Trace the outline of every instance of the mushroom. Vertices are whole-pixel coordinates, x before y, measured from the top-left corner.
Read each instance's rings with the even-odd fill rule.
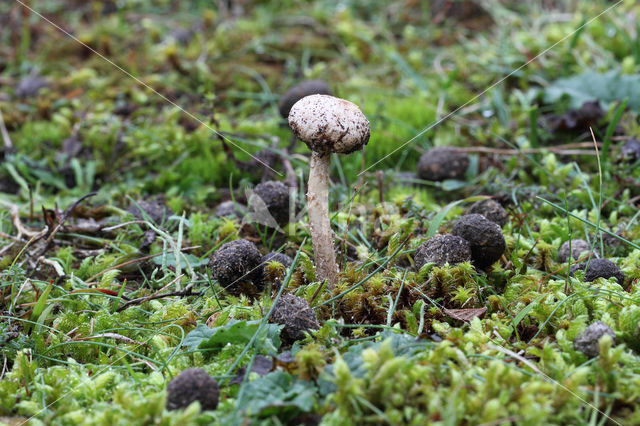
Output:
[[[358,106],[348,101],[328,95],[311,95],[300,100],[292,107],[288,118],[289,124],[295,136],[304,142],[312,151],[307,196],[307,204],[312,242],[319,280],[328,280],[329,287],[333,287],[337,278],[338,267],[335,258],[333,234],[330,225],[328,206],[328,189],[330,158],[331,153],[349,154],[361,149],[368,143],[370,135],[369,122]]]

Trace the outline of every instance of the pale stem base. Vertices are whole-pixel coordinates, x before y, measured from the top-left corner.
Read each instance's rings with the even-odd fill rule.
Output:
[[[320,281],[328,280],[328,288],[334,288],[337,278],[338,268],[335,257],[334,238],[330,225],[329,210],[328,189],[330,158],[330,154],[320,154],[313,151],[310,162],[310,172],[308,184],[307,200],[308,212],[317,276]]]

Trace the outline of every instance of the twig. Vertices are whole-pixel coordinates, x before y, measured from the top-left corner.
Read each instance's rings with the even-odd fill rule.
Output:
[[[163,255],[162,251],[161,253],[157,253],[152,255],[149,255],[127,261],[120,264],[109,267],[91,277],[86,281],[88,285],[93,285],[92,281],[107,272],[111,270],[118,269],[124,266],[128,266],[128,265],[144,261],[156,257]],[[191,250],[202,247],[198,245],[199,246],[186,247],[181,250],[183,251]]]
[[[0,111],[0,132],[2,136],[4,144],[6,150],[11,150],[13,149],[13,145],[6,127],[4,122],[3,117],[1,110]]]
[[[285,182],[287,186],[295,191],[298,187],[296,175],[294,170],[290,161],[285,154],[281,156],[281,161],[286,173]],[[284,153],[287,154],[289,153]]]
[[[51,231],[45,242],[44,246],[39,256],[43,256],[49,248],[56,234],[66,221],[70,215],[79,204],[86,199],[90,197],[95,196],[98,192],[92,192],[85,195],[73,203],[63,214],[60,219],[58,223]]]
[[[121,306],[117,308],[116,312],[120,312],[125,309],[129,307],[134,305],[138,305],[146,302],[152,300],[168,297],[178,296],[182,297],[191,296],[198,296],[202,294],[201,292],[192,292],[193,285],[190,285],[183,290],[160,294],[156,294],[149,296],[133,299],[129,301]],[[175,282],[182,277],[182,275],[172,281]]]
[[[583,155],[594,156],[596,155],[593,150],[583,149],[569,149],[569,146],[560,146],[529,149],[504,149],[484,147],[469,147],[465,148],[459,147],[454,148],[457,152],[476,153],[482,153],[500,155],[538,154],[540,153],[549,152],[561,155]],[[569,144],[576,148],[580,148],[582,144]],[[588,145],[593,148],[593,142]]]
[[[106,332],[108,333],[104,333],[96,335],[76,338],[72,339],[72,341],[85,341],[100,338],[110,338],[124,342],[128,344],[139,346],[148,346],[145,343],[136,341],[132,339],[122,335],[116,333],[112,333]]]

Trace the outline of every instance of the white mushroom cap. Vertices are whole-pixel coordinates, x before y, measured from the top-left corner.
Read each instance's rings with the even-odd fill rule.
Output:
[[[290,111],[288,118],[289,125],[296,137],[305,142],[311,150],[320,153],[329,153],[333,152],[347,154],[359,150],[368,143],[370,135],[369,122],[357,105],[343,99],[327,95],[312,95],[303,98],[294,104]]]

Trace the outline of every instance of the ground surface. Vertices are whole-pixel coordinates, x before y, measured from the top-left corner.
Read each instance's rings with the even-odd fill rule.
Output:
[[[3,147],[0,168],[0,423],[65,424],[601,424],[640,424],[640,142],[640,65],[639,6],[634,2],[509,2],[395,1],[113,1],[11,0],[0,3],[0,104]],[[305,213],[274,233],[255,211],[243,218],[215,216],[216,206],[231,199],[246,204],[250,188],[269,178],[297,183],[298,207],[303,209],[309,150],[295,141],[276,107],[282,93],[304,79],[325,79],[335,94],[358,104],[371,122],[371,140],[364,151],[331,159],[330,208],[342,272],[335,290],[317,283]],[[453,266],[413,265],[417,248],[435,234],[451,232],[454,222],[482,196],[494,197],[507,210],[504,256],[485,269],[466,262]],[[262,277],[265,289],[251,296],[230,294],[211,274],[209,259],[222,244],[241,238],[254,242],[262,255],[276,250],[296,259],[290,270],[269,262]],[[165,408],[167,385],[181,370],[200,366],[220,383],[220,400],[216,410],[202,411],[197,403],[173,412]],[[620,267],[625,277],[587,281],[588,272],[569,273],[571,265],[558,259],[559,246],[571,238],[585,239],[593,251]],[[434,182],[415,176],[419,156],[434,146],[457,146],[469,156],[469,166],[460,178]],[[310,333],[288,333],[270,321],[271,307],[288,291],[308,301],[321,327]],[[575,338],[597,320],[615,333],[595,342],[591,359]]]

